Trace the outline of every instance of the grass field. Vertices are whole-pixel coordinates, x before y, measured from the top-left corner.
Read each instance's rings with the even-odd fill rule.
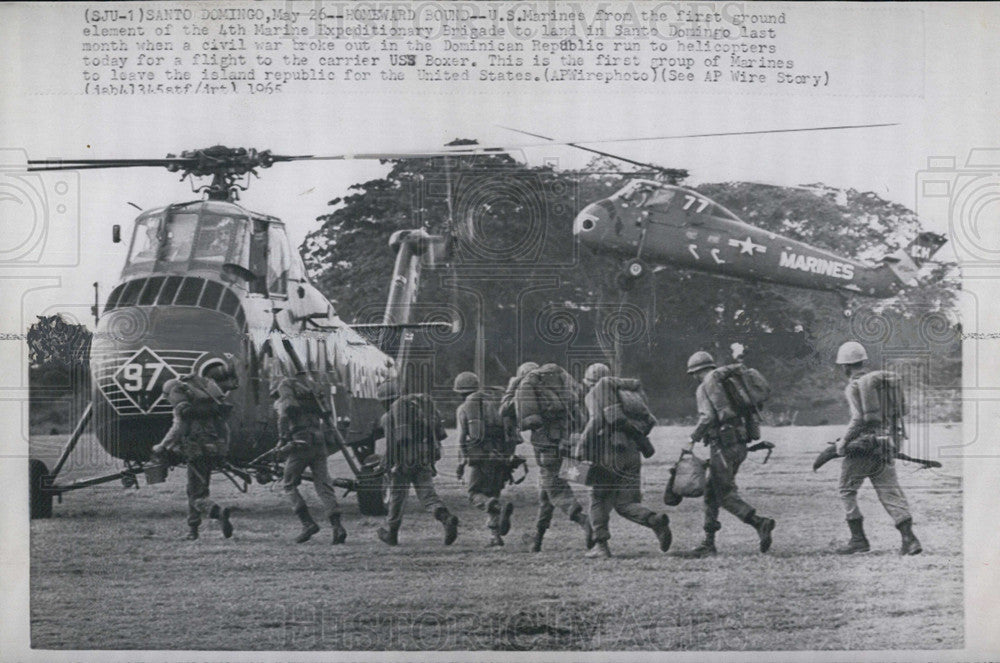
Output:
[[[659,553],[652,532],[612,515],[612,560],[585,560],[580,529],[563,518],[549,531],[544,552],[532,555],[520,541],[534,527],[537,472],[508,492],[517,508],[506,548],[487,550],[483,516],[469,506],[463,487],[454,478],[454,456],[439,464],[438,490],[462,521],[458,542],[444,548],[441,527],[410,498],[398,548],[388,548],[374,538],[381,519],[360,516],[353,495],[344,501],[347,545],[330,547],[328,527],[306,545],[291,543],[299,527],[275,485],[255,486],[243,496],[221,475],[213,479],[213,494],[222,502],[238,505],[235,537],[225,541],[214,527],[205,526],[200,541],[186,542],[183,472],[175,468],[166,483],[128,491],[115,484],[68,494],[51,519],[31,522],[31,631],[33,647],[45,649],[355,649],[630,650],[948,649],[963,647],[962,498],[959,460],[943,458],[942,470],[918,471],[905,462],[897,465],[925,552],[918,557],[898,558],[899,535],[867,485],[861,500],[873,553],[839,558],[830,549],[848,537],[836,488],[838,461],[813,474],[811,459],[840,429],[788,427],[764,431],[778,446],[767,465],[753,453],[738,476],[742,494],[764,514],[778,519],[772,552],[760,555],[754,530],[723,513],[717,558],[696,560],[676,555],[697,545],[701,536],[701,500],[688,500],[669,510],[675,541],[669,554]],[[668,465],[675,460],[687,429],[662,427],[653,431],[657,454],[644,465],[644,502],[659,509]],[[94,475],[114,465],[83,443],[71,463],[71,475]],[[936,447],[960,443],[959,425],[932,425],[929,436],[935,448],[913,449],[913,454],[936,456]],[[32,439],[32,454],[52,465],[58,439]],[[339,457],[330,462],[336,476],[349,476]],[[318,516],[318,503],[310,486],[305,493]]]

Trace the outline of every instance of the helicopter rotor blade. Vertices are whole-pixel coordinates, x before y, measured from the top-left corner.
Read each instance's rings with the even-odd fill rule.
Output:
[[[663,170],[663,167],[626,158],[586,146],[595,144],[610,143],[642,142],[699,138],[845,130],[897,126],[898,123],[878,123],[874,124],[840,125],[816,127],[680,134],[653,136],[573,140],[559,140],[507,127],[503,128],[545,140],[545,142],[503,146],[475,145],[462,145],[424,150],[406,150],[386,152],[370,152],[329,155],[268,155],[267,162],[256,164],[256,167],[266,167],[277,162],[312,161],[391,160],[414,158],[431,158],[447,156],[466,156],[507,154],[527,148],[557,145],[565,145],[628,162],[640,166]],[[28,160],[28,171],[140,167],[175,167],[179,170],[194,166],[205,166],[206,162],[224,164],[228,161],[228,155],[217,156],[201,150],[197,157],[186,156],[148,159],[118,159]]]
[[[52,171],[77,170],[100,169],[125,168],[142,167],[163,167],[167,164],[151,163],[126,163],[111,161],[98,164],[80,164],[76,162],[67,162],[57,165],[54,163],[50,165],[28,165],[26,169],[29,172]]]
[[[674,140],[696,138],[737,136],[830,131],[896,126],[900,123],[873,123],[875,124],[835,125],[815,127],[807,127],[720,132],[695,133],[652,136],[593,139],[559,140],[548,138],[537,134],[533,134],[499,124],[502,128],[549,140],[546,144],[571,145],[575,147],[581,144],[620,143],[631,142],[645,142],[661,140]],[[528,144],[515,147],[533,147],[537,145]]]
[[[663,171],[667,170],[665,167],[654,164],[639,161],[608,152],[589,147],[584,146],[577,143],[569,142],[565,145],[602,156],[608,157],[634,165],[648,168],[658,171]],[[502,125],[497,125],[501,128],[518,133],[545,140],[551,142],[557,142],[555,138],[550,137]]]
[[[166,167],[172,165],[185,165],[194,163],[194,159],[184,158],[156,158],[152,159],[59,159],[27,160],[27,171],[44,171],[75,170],[105,168],[146,167]]]

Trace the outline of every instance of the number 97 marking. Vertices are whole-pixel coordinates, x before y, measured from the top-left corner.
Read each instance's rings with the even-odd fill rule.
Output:
[[[163,362],[150,362],[143,365],[135,363],[129,364],[123,367],[123,373],[124,389],[131,392],[146,391],[151,391],[164,368]],[[145,371],[151,371],[151,375],[148,381],[143,381]]]

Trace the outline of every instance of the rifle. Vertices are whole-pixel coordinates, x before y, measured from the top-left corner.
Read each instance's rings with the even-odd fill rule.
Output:
[[[752,452],[762,450],[767,450],[764,459],[760,464],[766,464],[768,461],[776,445],[774,443],[767,441],[759,441],[747,447],[748,452]]]
[[[839,457],[836,448],[836,442],[830,442],[827,446],[817,457],[813,465],[814,472],[831,460]],[[937,461],[913,457],[901,452],[896,451],[893,456],[900,460],[914,463],[920,465],[924,468],[938,468],[943,467],[941,463]]]

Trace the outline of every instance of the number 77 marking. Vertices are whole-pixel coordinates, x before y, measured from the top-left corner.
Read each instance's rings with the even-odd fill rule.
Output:
[[[697,201],[699,205],[695,212],[700,213],[708,206],[709,202],[707,199],[701,199],[691,195],[685,195],[685,203],[682,209],[686,212]]]

